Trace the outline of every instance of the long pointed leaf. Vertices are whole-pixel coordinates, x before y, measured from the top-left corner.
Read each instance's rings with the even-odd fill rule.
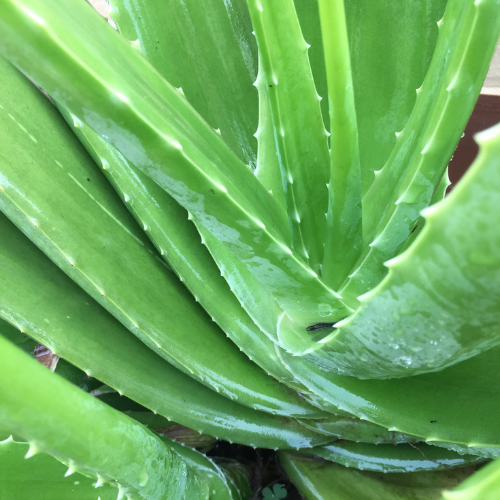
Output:
[[[125,203],[139,224],[148,228],[146,234],[193,295],[195,300],[200,303],[222,330],[247,356],[275,378],[285,383],[294,378],[282,367],[277,358],[272,343],[245,312],[236,299],[227,283],[207,250],[200,240],[200,236],[185,210],[172,198],[148,177],[128,162],[121,154],[81,121],[73,120],[67,113],[63,112],[68,122],[74,125],[75,134],[93,157],[97,164],[106,166],[103,172],[113,185],[118,194],[131,193]],[[315,413],[312,409],[308,412],[302,400],[291,390],[285,397],[289,403],[303,407],[306,413]],[[272,302],[263,306],[265,312],[269,307],[272,311]]]
[[[472,167],[453,192],[444,201],[425,210],[426,224],[418,238],[406,252],[388,263],[389,275],[380,285],[361,299],[361,306],[353,316],[338,324],[338,329],[323,340],[322,355],[331,361],[323,364],[341,373],[366,378],[380,378],[399,377],[440,370],[500,344],[500,238],[497,229],[500,224],[500,124],[476,136],[480,147],[480,154]]]
[[[280,452],[279,457],[282,465],[289,476],[306,500],[330,500],[334,491],[336,500],[438,500],[441,496],[442,491],[454,487],[473,472],[472,468],[433,472],[421,472],[401,474],[397,473],[382,474],[373,472],[363,472],[319,459],[313,459],[289,453]]]
[[[437,23],[442,17],[447,0],[420,0],[416,2],[402,2],[398,0],[386,0],[382,3],[368,0],[348,0],[345,5],[358,129],[362,178],[362,193],[366,193],[374,179],[374,172],[382,168],[396,143],[395,133],[403,129],[414,105],[416,96],[415,90],[421,86],[428,68],[435,47],[438,30]],[[317,0],[294,0],[304,36],[311,46],[308,53],[318,94],[323,97],[321,104],[326,127],[329,127],[328,111],[329,107],[325,64]]]
[[[356,114],[344,1],[319,0],[320,17],[327,76],[331,138],[330,153],[331,168],[329,188],[329,206],[327,216],[327,229],[322,271],[322,278],[335,289],[339,287],[360,255],[362,247],[361,175]]]
[[[194,470],[190,468],[156,436],[141,425],[82,391],[51,372],[0,336],[0,344],[4,358],[0,370],[1,385],[0,410],[2,422],[29,441],[32,446],[31,455],[37,450],[47,452],[68,464],[70,472],[80,470],[114,483],[130,495],[135,495],[142,499],[153,500],[181,499],[185,495],[190,498],[203,500],[208,492],[207,486]]]
[[[322,303],[330,306],[329,319],[342,317],[348,309],[335,292],[325,285],[314,271],[292,252],[286,236],[286,224],[276,203],[247,167],[240,163],[215,132],[204,123],[178,92],[165,82],[137,51],[108,26],[104,25],[90,7],[77,1],[70,7],[54,0],[11,0],[3,7],[0,28],[2,35],[2,50],[35,81],[72,113],[79,116],[135,164],[165,189],[228,247],[273,294],[287,312],[304,326],[317,322]],[[113,51],[114,57],[108,60],[105,51]]]
[[[497,368],[499,348],[496,348],[439,372],[398,379],[376,380],[361,380],[354,377],[337,375],[323,371],[300,358],[280,352],[280,358],[304,385],[336,406],[360,418],[365,419],[394,431],[419,437],[431,442],[455,443],[469,448],[472,455],[475,448],[480,456],[489,449],[491,458],[497,456],[500,445],[496,416],[500,410],[499,386],[500,378]]]
[[[452,451],[437,448],[424,443],[412,444],[401,444],[397,445],[391,444],[355,443],[347,441],[339,441],[328,445],[312,449],[308,453],[315,454],[327,460],[338,463],[347,467],[352,467],[362,470],[367,470],[387,473],[392,472],[400,473],[448,469],[452,467],[464,467],[478,460],[476,456],[466,455],[462,456]]]
[[[206,434],[247,445],[274,448],[311,446],[325,442],[325,438],[301,426],[292,419],[267,414],[241,405],[213,391],[176,369],[148,348],[82,290],[48,259],[18,230],[0,213],[1,233],[4,239],[0,248],[0,275],[3,286],[0,316],[48,347],[56,354],[137,402],[169,419]]]
[[[396,256],[413,230],[422,209],[428,206],[441,177],[472,111],[500,35],[500,20],[496,14],[500,6],[498,0],[476,1],[450,0],[440,27],[440,34],[431,66],[417,98],[412,114],[403,131],[398,136],[398,142],[387,163],[377,176],[369,191],[363,199],[363,208],[366,215],[363,220],[363,232],[366,248],[351,275],[341,290],[342,294],[354,298],[366,292],[378,284],[386,273],[384,262]]]
[[[286,0],[278,3],[266,0],[247,0],[257,41],[261,63],[258,86],[267,86],[274,132],[292,237],[292,248],[310,265],[312,270],[319,274],[322,259],[328,194],[326,187],[329,178],[327,136],[322,120],[318,96],[314,84],[307,54],[308,45],[303,38],[292,0]]]
[[[130,40],[137,41],[145,57],[171,84],[182,89],[188,101],[207,121],[213,128],[219,129],[223,139],[242,161],[256,167],[256,143],[253,135],[256,131],[258,114],[257,95],[253,86],[257,72],[257,50],[245,0],[234,1],[230,3],[214,1],[201,2],[190,0],[184,2],[156,0],[110,0],[110,15],[123,35]]]
[[[1,114],[12,117],[19,126],[13,127],[4,120],[1,126],[8,143],[2,150],[0,208],[55,262],[74,280],[153,350],[186,373],[227,396],[249,406],[286,415],[317,413],[288,388],[274,380],[239,351],[195,301],[176,276],[162,265],[162,260],[138,227],[109,184],[80,146],[52,105],[26,80],[3,60]],[[149,231],[149,219],[155,214],[144,214],[145,231]],[[135,186],[126,185],[129,195],[133,203]],[[34,115],[38,117],[35,125],[32,119]],[[25,130],[37,141],[33,141]]]

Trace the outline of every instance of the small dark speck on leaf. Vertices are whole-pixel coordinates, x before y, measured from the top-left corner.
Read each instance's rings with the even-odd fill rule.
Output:
[[[215,194],[215,193],[213,189],[208,190],[213,194]]]
[[[434,423],[438,421],[436,420],[431,420],[430,423]]]
[[[87,178],[87,181],[90,181],[90,178]]]

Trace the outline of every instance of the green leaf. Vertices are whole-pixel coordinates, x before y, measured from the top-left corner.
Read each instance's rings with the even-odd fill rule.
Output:
[[[343,415],[335,415],[324,419],[298,419],[299,422],[306,427],[323,433],[330,436],[334,436],[340,439],[356,442],[379,444],[386,443],[396,444],[420,441],[414,436],[408,435],[388,430],[382,427],[360,419]]]
[[[69,466],[67,474],[81,470],[105,481],[115,483],[125,493],[147,500],[179,499],[184,496],[200,500],[206,497],[208,491],[202,475],[186,465],[178,456],[167,448],[160,439],[138,423],[104,404],[51,372],[1,336],[0,345],[4,357],[0,369],[0,378],[3,382],[0,389],[0,418],[9,428],[23,436],[31,445],[29,456],[41,451],[51,454]]]
[[[257,50],[245,0],[234,1],[230,4],[212,0],[201,3],[195,0],[190,0],[183,2],[150,0],[140,1],[110,0],[110,15],[123,35],[129,40],[136,41],[147,60],[175,87],[181,87],[188,101],[214,129],[219,129],[221,136],[242,161],[254,167],[256,163],[256,142],[253,136],[257,128],[258,115],[257,94],[253,86],[257,73]]]
[[[248,445],[273,448],[312,446],[326,442],[328,438],[306,429],[291,419],[267,414],[241,405],[213,391],[176,369],[142,343],[71,280],[0,213],[0,225],[3,241],[0,247],[0,276],[3,284],[1,316],[69,362],[146,407],[173,421],[207,434]]]
[[[396,142],[395,132],[402,130],[412,110],[416,96],[415,89],[421,86],[428,68],[435,46],[438,32],[437,23],[442,17],[447,0],[420,0],[416,2],[402,2],[398,0],[387,0],[382,3],[365,0],[349,0],[345,5],[358,129],[363,195],[367,191],[374,179],[374,172],[381,169],[389,156]],[[323,97],[321,104],[326,127],[329,127],[329,103],[327,87],[325,62],[317,1],[305,0],[294,0],[305,40],[311,45],[308,53],[318,94]]]
[[[65,477],[67,467],[53,458],[45,454],[36,455],[28,459],[24,459],[30,445],[9,439],[0,443],[0,492],[2,500],[18,500],[22,498],[28,498],[32,500],[49,500],[60,499],[83,500],[116,500],[116,489],[107,483],[96,489],[94,480],[77,473]]]
[[[328,445],[310,450],[306,454],[315,454],[327,460],[349,467],[365,470],[376,471],[385,473],[392,472],[399,473],[438,470],[448,469],[452,467],[462,467],[479,460],[476,456],[466,455],[460,455],[452,451],[442,449],[422,443],[414,444],[401,444],[397,445],[391,444],[355,443],[348,441],[339,441]]]
[[[354,315],[339,324],[334,332],[321,341],[324,365],[340,373],[365,378],[380,378],[401,377],[440,370],[500,344],[500,236],[497,230],[500,224],[498,208],[500,204],[500,124],[476,136],[481,151],[473,166],[452,193],[440,203],[423,212],[427,223],[418,238],[406,252],[386,264],[390,273],[379,286],[361,298],[361,306]]]
[[[359,257],[362,247],[361,175],[359,153],[358,132],[345,11],[343,1],[333,2],[326,0],[319,0],[319,5],[328,90],[331,141],[330,148],[330,161],[329,204],[327,217],[326,238],[324,256],[321,272],[322,278],[336,290],[340,286]]]
[[[339,293],[354,299],[377,285],[386,273],[384,262],[398,254],[415,225],[422,209],[427,207],[473,109],[500,35],[500,20],[496,14],[500,5],[498,0],[469,1],[450,0],[440,27],[440,35],[429,71],[419,93],[411,116],[402,132],[398,134],[397,144],[385,166],[377,176],[363,200],[363,235],[366,247],[358,263]]]
[[[260,70],[256,85],[262,98],[268,97],[278,158],[292,239],[292,249],[307,263],[314,272],[319,274],[323,255],[323,246],[326,227],[324,215],[327,211],[328,193],[326,185],[329,179],[327,133],[323,125],[318,95],[315,88],[307,53],[308,46],[303,38],[295,10],[293,0],[285,0],[279,3],[267,0],[247,0],[259,50]]]
[[[219,269],[202,241],[215,241],[209,247],[213,250],[215,243],[219,243],[219,253],[228,254],[227,250],[201,226],[198,233],[187,212],[171,197],[148,177],[128,162],[121,154],[81,121],[77,121],[74,132],[98,165],[106,165],[102,172],[111,183],[139,224],[148,228],[146,234],[166,261],[173,269],[193,295],[222,330],[247,356],[267,372],[282,382],[293,379],[278,361],[272,343],[258,327],[241,306],[224,278],[223,264]],[[296,411],[291,406],[300,407],[305,415],[318,413],[310,408],[293,392],[279,385],[284,401],[292,405],[284,412],[291,415]],[[268,310],[272,311],[274,302],[271,297],[270,302],[259,308],[259,314],[265,314]],[[242,266],[248,276],[244,294],[248,297],[248,280],[254,277]],[[62,112],[69,124],[73,124],[71,117],[63,108]],[[262,295],[262,286],[257,282],[258,294]],[[198,332],[205,337],[207,332]],[[193,338],[187,340],[191,345]],[[125,196],[124,193],[134,193]]]
[[[292,253],[287,236],[287,222],[277,204],[248,168],[241,164],[216,133],[205,124],[177,91],[172,87],[121,37],[101,21],[88,5],[75,0],[71,8],[54,0],[11,0],[2,11],[0,26],[2,33],[2,51],[57,101],[103,136],[129,160],[158,183],[229,248],[273,294],[282,307],[296,320],[305,326],[317,321],[322,304],[330,304],[329,318],[340,318],[348,310],[333,290],[327,287],[301,259]],[[113,58],[107,58],[106,53],[113,53]]]
[[[496,460],[483,468],[465,481],[452,491],[445,491],[441,500],[496,500],[500,494],[500,460]]]
[[[215,463],[215,461],[188,446],[164,437],[161,438],[166,444],[170,448],[189,466],[195,469],[203,472],[204,477],[208,484],[209,488],[209,494],[208,498],[215,500],[241,500],[240,494],[233,494],[232,490],[229,484],[229,478],[225,471]]]
[[[240,352],[195,301],[174,273],[166,269],[161,258],[137,225],[102,174],[80,145],[50,102],[15,70],[2,60],[1,87],[7,91],[0,98],[2,116],[12,116],[19,126],[13,127],[4,120],[0,127],[9,143],[1,150],[2,168],[0,180],[0,208],[45,253],[75,281],[149,347],[175,366],[215,390],[248,406],[273,413],[302,416],[319,414],[289,389],[269,376]],[[161,235],[163,244],[168,227],[158,227],[170,213],[180,219],[185,212],[176,206],[168,207],[172,200],[162,201],[170,211],[166,214],[156,207],[148,195],[128,167],[128,182],[120,182],[121,195],[132,204],[137,200],[140,221],[146,231]],[[127,164],[119,164],[105,149],[101,165],[114,170],[127,168]],[[146,195],[151,211],[139,208]],[[238,326],[233,319],[230,326],[233,330]],[[120,179],[124,175],[118,170],[116,174]],[[242,317],[247,324],[252,320]]]
[[[324,372],[300,358],[280,351],[279,356],[296,377],[310,389],[344,411],[394,431],[422,438],[429,442],[455,443],[469,448],[472,455],[477,448],[479,456],[489,450],[491,458],[497,456],[500,445],[500,437],[497,431],[497,413],[500,409],[499,389],[500,385],[500,375],[497,369],[499,348],[495,348],[439,372],[398,379],[378,380],[361,380],[353,377]]]
[[[255,175],[260,182],[272,195],[284,212],[286,212],[286,203],[284,190],[282,181],[280,165],[275,139],[271,111],[271,105],[269,101],[269,92],[270,88],[266,86],[264,79],[260,78],[256,83],[259,93],[259,125],[255,135],[258,142],[257,167],[255,171]],[[259,58],[259,69],[263,64]],[[262,68],[258,70],[262,73]]]
[[[359,471],[320,459],[313,459],[289,453],[279,452],[280,462],[292,481],[306,500],[331,500],[333,491],[336,500],[438,500],[443,490],[451,488],[458,484],[473,472],[473,468],[457,469],[440,471],[405,473],[388,473],[384,474],[365,471]]]

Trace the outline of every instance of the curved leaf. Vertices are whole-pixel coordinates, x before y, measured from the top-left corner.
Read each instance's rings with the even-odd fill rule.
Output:
[[[293,448],[323,443],[328,439],[304,428],[293,420],[261,412],[241,405],[211,390],[175,368],[142,343],[71,280],[0,213],[1,233],[4,239],[0,249],[0,276],[4,285],[0,315],[71,363],[137,402],[169,419],[204,433],[251,446]]]
[[[146,233],[159,252],[200,304],[225,333],[246,355],[263,369],[281,382],[293,381],[293,377],[283,367],[276,356],[272,343],[242,308],[230,287],[223,277],[224,267],[220,271],[207,249],[200,240],[200,235],[191,221],[186,211],[172,198],[148,177],[132,165],[115,149],[82,122],[77,121],[73,131],[97,163],[107,167],[103,172],[118,194],[129,193],[126,205],[139,224],[149,228]],[[274,301],[260,303],[259,314],[272,314]],[[286,397],[290,403],[306,407],[294,392],[289,391]],[[210,234],[200,226],[200,232],[205,243],[213,241]],[[72,122],[71,117],[62,109],[63,114],[71,126]],[[245,293],[248,298],[248,279]],[[260,293],[262,287],[256,283]],[[215,245],[209,245],[213,251]]]
[[[338,415],[322,419],[298,419],[298,422],[306,427],[323,433],[330,436],[334,436],[340,439],[356,442],[377,444],[386,443],[398,444],[419,441],[419,439],[413,436],[391,431],[367,421],[343,415]]]
[[[173,88],[117,33],[101,21],[88,5],[74,1],[70,7],[55,0],[9,0],[2,10],[0,29],[2,33],[2,51],[57,101],[103,136],[129,160],[158,183],[229,248],[272,293],[284,309],[297,321],[306,326],[317,321],[321,305],[327,303],[330,308],[329,318],[339,318],[348,310],[336,293],[325,285],[314,271],[292,252],[287,237],[287,222],[277,204],[248,168],[241,164],[216,133],[205,124],[177,91]],[[106,51],[113,52],[113,58],[107,58]]]
[[[484,448],[499,449],[500,445],[496,416],[500,410],[500,374],[497,369],[499,351],[497,347],[439,372],[397,379],[377,380],[361,380],[354,377],[338,375],[332,372],[325,372],[299,358],[279,350],[279,356],[296,377],[311,390],[345,411],[393,431],[420,437],[428,442],[433,441],[458,444],[470,448],[470,454],[477,448],[479,456]]]
[[[282,465],[289,476],[306,500],[330,500],[334,490],[336,500],[438,500],[443,490],[454,487],[473,472],[473,468],[426,472],[404,473],[388,473],[384,474],[366,471],[362,472],[320,459],[313,459],[280,451],[279,456]]]
[[[183,2],[156,0],[110,0],[110,15],[117,25],[118,29],[127,39],[136,41],[147,60],[173,85],[181,88],[190,104],[201,114],[214,129],[219,129],[221,136],[242,161],[254,167],[256,163],[256,143],[253,135],[257,128],[258,109],[256,92],[253,85],[257,75],[257,50],[245,0],[228,2],[187,0]]]
[[[473,166],[452,193],[440,203],[423,212],[427,222],[418,238],[406,252],[388,263],[389,275],[378,287],[361,298],[361,306],[354,315],[337,324],[338,328],[322,341],[322,358],[329,359],[323,365],[340,373],[365,378],[380,378],[401,377],[440,370],[500,344],[500,235],[497,230],[500,224],[500,124],[476,136],[482,151]]]
[[[0,492],[2,500],[18,500],[23,497],[32,500],[53,500],[58,498],[76,500],[116,500],[116,490],[108,482],[96,489],[94,480],[77,473],[65,477],[67,467],[53,458],[45,454],[36,455],[28,459],[24,458],[29,448],[29,444],[8,439],[0,443]]]
[[[436,448],[423,443],[413,444],[401,444],[397,445],[391,444],[355,443],[347,441],[339,441],[328,445],[312,449],[308,453],[315,454],[325,459],[348,467],[352,467],[362,470],[367,470],[387,473],[392,472],[399,473],[438,470],[444,470],[454,467],[461,467],[466,466],[478,460],[476,456],[466,455],[462,456],[452,451]]]
[[[398,142],[385,166],[376,177],[370,189],[363,199],[363,235],[365,243],[365,250],[340,292],[344,296],[354,299],[377,285],[386,273],[384,262],[396,256],[413,230],[422,209],[427,207],[471,113],[485,77],[500,34],[500,20],[497,15],[500,4],[498,0],[476,1],[449,0],[440,28],[440,33],[432,62],[425,80],[419,93],[411,116],[402,132],[398,134]]]
[[[302,416],[318,413],[286,387],[269,376],[240,352],[195,301],[175,275],[164,267],[162,260],[106,180],[80,146],[52,105],[25,79],[3,60],[1,82],[6,92],[2,94],[0,115],[13,117],[20,127],[12,127],[9,122],[2,121],[1,130],[8,142],[1,152],[2,164],[0,171],[0,209],[55,262],[75,281],[149,347],[175,366],[215,390],[246,405],[274,413]],[[137,195],[139,205],[144,194],[140,190],[140,182],[128,171],[131,180],[122,186],[132,205]],[[156,220],[159,210],[149,213],[143,210],[140,219],[146,233],[155,225],[155,236],[159,231]],[[108,164],[103,157],[103,166],[117,170],[116,162]],[[175,212],[175,205],[169,209],[179,218],[183,215]]]
[[[138,423],[94,398],[51,372],[24,353],[1,336],[0,345],[4,357],[0,369],[0,378],[3,382],[0,387],[0,415],[4,424],[30,442],[30,456],[40,451],[46,452],[65,462],[69,467],[67,474],[81,470],[105,481],[114,483],[125,493],[147,500],[181,499],[185,495],[190,498],[203,500],[209,491],[202,476],[189,467],[156,436]]]

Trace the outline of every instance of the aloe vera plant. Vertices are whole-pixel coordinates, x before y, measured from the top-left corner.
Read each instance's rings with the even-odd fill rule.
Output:
[[[276,449],[283,468],[306,500],[494,499],[500,495],[499,460],[483,466],[500,455],[498,352],[500,348],[500,124],[476,136],[481,152],[468,173],[447,198],[447,166],[472,111],[500,35],[500,0],[420,0],[414,1],[268,0],[109,0],[110,24],[82,0],[3,0],[0,12],[0,160],[0,349],[0,498],[5,499],[190,499],[237,500],[286,495],[286,489],[251,487],[246,470],[236,463],[207,456],[196,450],[221,439],[247,446]],[[52,373],[29,356],[38,342],[61,359]],[[185,445],[173,439],[180,423]]]

